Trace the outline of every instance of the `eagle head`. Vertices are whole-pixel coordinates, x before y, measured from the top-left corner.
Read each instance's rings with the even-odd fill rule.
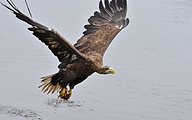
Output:
[[[101,68],[97,71],[97,73],[102,74],[115,74],[115,70],[112,68],[108,66],[105,66]]]

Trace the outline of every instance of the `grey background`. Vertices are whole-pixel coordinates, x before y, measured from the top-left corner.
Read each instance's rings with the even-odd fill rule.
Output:
[[[38,119],[53,120],[71,119],[72,120],[96,120],[100,119],[121,120],[191,120],[192,116],[192,41],[192,0],[128,0],[128,16],[131,22],[124,30],[120,32],[109,47],[104,57],[104,63],[110,66],[116,70],[116,75],[99,75],[96,73],[91,76],[85,81],[74,88],[72,98],[68,101],[62,101],[57,98],[57,94],[49,95],[44,94],[37,88],[40,83],[40,77],[52,74],[58,71],[57,66],[59,63],[56,57],[54,57],[47,47],[31,34],[27,29],[28,25],[16,19],[12,13],[0,5],[0,65],[0,119],[6,120],[26,120],[30,119],[34,120]],[[81,37],[84,30],[83,25],[88,24],[87,20],[98,7],[99,0],[28,0],[29,5],[35,20],[43,24],[56,30],[73,44]],[[13,0],[19,9],[28,15],[24,0]],[[5,4],[6,0],[0,0]]]

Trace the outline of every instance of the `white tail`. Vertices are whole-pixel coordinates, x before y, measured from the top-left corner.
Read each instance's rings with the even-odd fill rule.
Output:
[[[38,88],[43,87],[42,90],[45,94],[46,91],[48,95],[51,91],[52,93],[52,94],[57,91],[57,94],[61,89],[61,88],[58,82],[56,85],[51,84],[52,76],[56,75],[54,74],[52,75],[47,76],[40,78],[44,80],[42,80],[43,83],[39,86],[40,87]]]

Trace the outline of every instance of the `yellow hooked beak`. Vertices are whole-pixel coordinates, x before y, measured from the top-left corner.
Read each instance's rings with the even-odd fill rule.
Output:
[[[110,67],[107,71],[106,69],[106,73],[109,74],[115,74],[115,70],[111,68]]]

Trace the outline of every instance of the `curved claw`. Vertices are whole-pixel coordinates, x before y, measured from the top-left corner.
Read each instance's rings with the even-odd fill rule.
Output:
[[[69,90],[69,92],[67,88],[63,88],[61,91],[59,96],[57,97],[65,100],[67,100],[71,97],[72,93],[72,89]]]

